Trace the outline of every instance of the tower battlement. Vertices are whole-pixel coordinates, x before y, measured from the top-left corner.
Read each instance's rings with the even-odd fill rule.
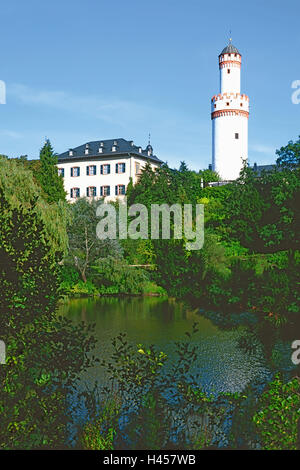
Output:
[[[229,93],[225,92],[226,93],[214,95],[211,99],[212,103],[213,102],[220,100],[233,98],[234,99],[238,99],[244,100],[249,102],[249,96],[245,95],[247,94],[233,93],[234,92]]]

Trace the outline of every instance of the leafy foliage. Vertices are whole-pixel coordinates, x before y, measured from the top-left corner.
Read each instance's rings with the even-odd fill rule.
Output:
[[[47,138],[45,143],[40,152],[40,164],[36,173],[36,177],[44,193],[46,199],[49,203],[58,202],[61,200],[64,201],[66,194],[63,183],[63,178],[58,175],[57,164],[57,156],[54,152],[50,142]]]
[[[257,428],[260,435],[263,449],[268,450],[296,450],[298,437],[298,423],[300,416],[300,385],[299,378],[295,378],[286,383],[283,382],[281,377],[277,374],[272,382],[268,386],[267,390],[263,393],[259,401],[258,410],[254,416],[253,420]]]
[[[290,141],[289,141],[287,145],[283,147],[276,151],[276,153],[278,156],[276,163],[280,167],[292,169],[300,166],[300,135],[298,139],[296,142]]]
[[[108,239],[104,240],[97,239],[96,228],[99,221],[96,215],[96,210],[99,203],[95,200],[89,201],[85,198],[79,198],[75,203],[70,206],[71,220],[67,228],[69,243],[69,252],[66,261],[77,269],[81,276],[83,281],[87,282],[87,269],[95,263],[95,261],[101,257],[109,255],[120,258],[122,254],[122,249],[117,241]]]
[[[59,295],[58,262],[62,255],[53,241],[40,214],[40,208],[34,200],[22,207],[12,198],[8,188],[7,195],[0,186],[0,263],[0,323],[1,339],[5,341],[7,356],[6,365],[0,368],[0,449],[62,448],[66,441],[67,424],[70,418],[67,412],[67,398],[74,389],[77,376],[90,364],[91,358],[87,358],[87,352],[94,347],[94,341],[91,335],[91,328],[74,326],[65,319],[56,317],[56,306]],[[52,209],[59,211],[58,207],[53,205]]]

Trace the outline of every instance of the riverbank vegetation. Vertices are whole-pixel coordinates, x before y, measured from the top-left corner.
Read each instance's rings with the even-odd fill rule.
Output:
[[[58,318],[56,312],[59,295],[59,264],[66,249],[66,220],[64,216],[64,207],[59,203],[48,204],[42,196],[41,188],[35,183],[31,172],[14,162],[3,160],[0,165],[0,215],[1,219],[0,240],[0,258],[1,262],[0,281],[0,336],[6,346],[6,364],[0,366],[0,449],[65,448],[70,420],[67,410],[67,403],[76,388],[76,382],[81,373],[89,366],[91,358],[87,357],[88,352],[93,348],[95,343],[90,333],[90,328],[83,324],[75,327],[71,322],[63,318]]]
[[[193,450],[226,448],[235,449],[297,450],[298,446],[298,421],[300,417],[300,382],[298,377],[287,381],[278,373],[262,392],[256,394],[250,385],[241,393],[208,394],[199,385],[199,377],[194,368],[195,359],[201,354],[201,347],[197,341],[197,324],[195,323],[192,330],[185,333],[185,339],[175,343],[175,360],[170,363],[167,355],[152,345],[146,347],[140,343],[136,347],[128,343],[126,335],[122,334],[112,340],[113,352],[109,361],[101,361],[107,376],[107,382],[100,393],[92,394],[98,398],[92,402],[88,399],[82,402],[88,410],[88,418],[81,427],[78,446],[89,450],[138,449],[160,450],[185,449]]]
[[[250,389],[236,395],[209,396],[201,388],[192,364],[199,351],[191,339],[193,335],[187,331],[188,340],[177,344],[178,363],[167,367],[167,356],[153,346],[130,346],[122,334],[113,342],[114,350],[111,360],[101,362],[109,377],[106,389],[89,390],[78,396],[77,382],[82,372],[98,360],[91,355],[95,342],[91,329],[83,324],[76,326],[56,314],[57,304],[61,296],[154,293],[175,296],[210,314],[221,313],[223,323],[232,313],[241,316],[250,311],[255,313],[257,322],[249,327],[252,335],[266,343],[271,356],[270,336],[289,325],[299,325],[299,215],[300,207],[299,140],[279,149],[276,168],[259,176],[246,166],[237,181],[226,186],[208,187],[207,182],[218,179],[210,172],[191,172],[183,162],[177,171],[164,165],[154,173],[148,164],[135,185],[129,184],[127,195],[128,204],[141,203],[149,209],[151,204],[198,203],[205,205],[205,240],[202,250],[188,252],[185,240],[99,240],[96,236],[96,202],[82,199],[71,205],[66,202],[61,178],[55,170],[56,158],[49,141],[43,145],[39,162],[30,162],[23,158],[13,160],[0,157],[0,248],[1,270],[0,331],[7,348],[6,366],[0,368],[0,448],[60,448],[68,446],[73,406],[78,407],[77,399],[81,399],[89,413],[76,438],[77,446],[94,449],[127,448],[206,448],[211,446],[240,448],[295,449],[297,445],[296,425],[299,418],[299,382],[297,378],[276,375],[266,389],[255,394]],[[250,355],[253,344],[240,344]]]

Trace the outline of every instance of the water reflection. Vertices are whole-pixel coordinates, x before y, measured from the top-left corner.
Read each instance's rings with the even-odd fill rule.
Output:
[[[191,330],[193,322],[198,321],[199,332],[195,339],[199,353],[193,369],[200,377],[200,382],[205,391],[216,393],[241,391],[251,382],[264,383],[270,379],[272,372],[263,354],[263,349],[260,344],[251,355],[239,346],[240,340],[248,332],[245,325],[236,325],[230,329],[228,324],[223,329],[210,319],[200,314],[198,310],[190,310],[182,303],[171,299],[152,297],[105,297],[97,299],[75,299],[60,307],[60,312],[76,323],[83,321],[87,323],[96,323],[95,333],[98,343],[95,351],[98,356],[107,358],[112,351],[111,339],[121,332],[127,333],[128,339],[132,344],[143,343],[148,344],[152,343],[168,354],[169,361],[174,360],[174,346],[173,342],[184,339],[184,333]],[[105,379],[102,369],[96,365],[88,371],[83,380],[92,383],[97,380],[103,383]]]

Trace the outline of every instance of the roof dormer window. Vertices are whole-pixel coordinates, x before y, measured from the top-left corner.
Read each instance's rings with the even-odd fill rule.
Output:
[[[69,149],[69,156],[73,156],[73,150],[71,149]]]
[[[113,145],[116,146],[117,146],[117,141],[115,139]]]
[[[89,154],[89,148],[85,148],[85,154]]]
[[[98,152],[101,153],[103,152],[103,148],[101,147],[99,147]]]
[[[139,147],[138,149],[139,153],[142,153],[142,147]]]
[[[112,152],[115,152],[116,151],[116,147],[114,144],[112,147]]]
[[[100,142],[100,147],[104,147],[104,143],[102,142]]]

